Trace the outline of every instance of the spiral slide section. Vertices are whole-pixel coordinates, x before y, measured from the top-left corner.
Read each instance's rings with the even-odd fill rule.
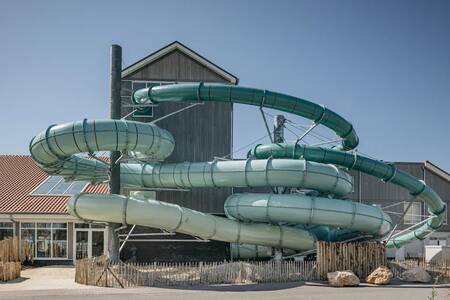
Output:
[[[341,241],[349,238],[368,237],[379,239],[384,237],[393,229],[391,218],[379,208],[345,200],[345,196],[353,191],[353,179],[346,171],[353,168],[408,189],[412,196],[426,203],[432,216],[429,220],[413,230],[397,236],[388,242],[387,247],[399,247],[415,239],[422,239],[441,226],[444,218],[445,205],[436,193],[423,182],[389,164],[362,156],[351,150],[356,148],[359,140],[354,128],[348,121],[329,109],[306,100],[268,91],[229,85],[199,83],[161,86],[136,91],[133,100],[138,104],[172,101],[218,101],[240,103],[277,109],[310,119],[331,129],[342,138],[342,144],[334,149],[307,146],[299,143],[259,145],[249,151],[248,159],[242,160],[219,160],[201,162],[163,163],[175,148],[175,140],[169,132],[153,124],[122,120],[85,120],[51,126],[34,137],[30,143],[30,152],[37,164],[47,173],[62,175],[67,180],[86,180],[95,183],[107,182],[109,164],[79,154],[100,151],[121,151],[127,155],[129,163],[121,163],[121,185],[131,189],[152,188],[233,187],[287,187],[316,192],[289,194],[233,194],[226,200],[224,209],[227,217],[218,217],[153,199],[136,198],[119,195],[106,195],[82,193],[73,196],[68,205],[69,213],[83,220],[142,225],[191,235],[202,238],[231,242],[233,249],[245,256],[254,255],[267,256],[272,246],[298,252],[313,249],[316,240]]]

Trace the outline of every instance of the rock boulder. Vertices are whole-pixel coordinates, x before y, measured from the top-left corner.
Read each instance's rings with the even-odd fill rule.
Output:
[[[337,271],[335,272],[331,272],[327,274],[328,281],[329,285],[336,287],[353,286],[357,286],[361,283],[360,282],[359,278],[351,271]]]
[[[415,268],[405,271],[401,274],[400,278],[404,281],[411,282],[428,283],[431,281],[431,277],[428,272],[424,269],[420,267],[415,267]]]
[[[384,266],[381,266],[373,271],[367,278],[367,283],[369,283],[379,285],[385,285],[389,284],[391,279],[393,278],[393,274],[390,269]]]

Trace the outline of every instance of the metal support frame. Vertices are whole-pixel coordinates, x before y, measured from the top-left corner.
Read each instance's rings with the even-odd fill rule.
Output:
[[[306,136],[316,127],[321,123],[319,123],[313,122],[309,128],[296,140],[295,144],[297,144]]]
[[[389,234],[389,235],[386,239],[385,241],[388,242],[392,237],[395,231],[398,226],[398,224],[395,224],[393,228]]]
[[[284,116],[279,114],[274,117],[274,121],[273,139],[274,143],[282,143],[285,141],[284,138],[284,131],[286,119]]]
[[[196,102],[198,103],[194,103],[186,107],[180,109],[176,111],[170,113],[157,119],[150,122],[152,124],[153,124],[169,117],[182,112],[189,109],[199,105],[203,105],[205,103],[203,102]]]
[[[126,236],[125,239],[121,245],[120,244],[119,250],[119,254],[120,254],[126,244],[126,243],[128,240],[130,236],[134,230],[136,226],[137,225],[133,225],[132,227]],[[119,239],[120,242],[120,236],[122,235],[118,235]]]
[[[172,236],[177,234],[173,232],[169,232],[151,233],[136,233],[132,234],[130,229],[130,232],[127,234],[119,234],[119,237],[125,237],[129,236],[130,237],[147,236]]]
[[[127,228],[127,225],[123,225],[114,229],[115,232],[119,232],[119,231]]]
[[[318,146],[334,143],[340,142],[344,139],[340,138],[338,138],[333,140],[327,141],[326,141],[310,145],[311,146]]]
[[[92,153],[88,153],[88,155],[89,157],[102,163],[109,166],[110,165],[106,162],[97,157]]]
[[[392,238],[394,234],[394,230],[396,229],[398,225],[404,218],[409,209],[416,198],[417,197],[413,197],[407,201],[409,201],[407,208],[405,209],[404,210],[399,220],[395,223],[393,228],[389,234],[389,235],[385,241],[388,242],[389,242],[391,238]],[[403,201],[402,201],[403,203],[405,202]]]
[[[381,208],[382,210],[393,207],[399,205],[406,203],[404,202],[406,201],[402,201],[392,204],[382,207]]]
[[[234,160],[230,158],[220,157],[214,156],[213,159],[215,161],[229,161]]]
[[[265,116],[265,113],[263,109],[266,97],[266,90],[264,90],[264,92],[261,103],[260,104],[259,109],[261,113],[264,123],[270,139],[271,143],[274,143],[274,139],[273,141],[270,130],[268,125],[267,120]]]
[[[268,135],[270,139],[271,143],[274,143],[274,141],[272,137],[272,134],[269,128],[266,117],[265,118],[265,114],[263,110],[262,106],[260,106],[259,109],[261,113],[266,129],[268,133]]]
[[[316,249],[311,249],[313,250],[309,250],[302,252],[287,256],[284,256],[283,259],[287,259],[303,256],[315,253],[316,251]]]
[[[394,238],[401,234],[419,226],[427,222],[431,219],[435,217],[436,216],[430,216],[430,217],[418,223],[414,224],[411,226],[396,233],[391,236],[390,239],[385,240],[385,242],[389,242],[389,240]]]
[[[131,237],[135,237],[156,236],[173,236],[177,234],[173,232],[168,232],[162,229],[160,230],[163,232],[149,233],[138,233],[132,234],[135,229],[136,225],[133,225],[129,232],[126,234],[118,234],[119,240],[119,241],[123,243],[120,245],[119,252],[120,254],[123,249],[128,241],[136,242],[137,241],[147,241],[147,239],[130,239]],[[148,239],[148,241],[155,241],[155,239]],[[125,226],[124,226],[120,228],[122,229],[127,227]]]
[[[274,116],[273,123],[274,128],[273,133],[273,142],[276,143],[282,143],[285,141],[284,138],[284,131],[286,119],[283,115],[278,114]],[[287,187],[272,187],[272,192],[275,194],[283,194],[287,191]]]
[[[123,161],[123,160],[126,155],[123,153],[121,153],[121,154],[114,163],[114,164],[118,164]]]
[[[139,110],[137,109],[132,110],[130,113],[129,113],[121,118],[121,120],[124,120],[131,116],[137,111]]]

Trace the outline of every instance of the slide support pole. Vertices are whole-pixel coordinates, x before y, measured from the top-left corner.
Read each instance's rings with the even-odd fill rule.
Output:
[[[115,44],[111,46],[110,55],[110,118],[116,120],[121,119],[121,80],[122,58],[122,50],[121,46]],[[121,156],[121,151],[111,151],[110,158],[110,176],[109,180],[110,194],[120,194],[120,164],[119,159]],[[115,230],[121,225],[114,223],[108,223],[108,258],[113,261],[118,261],[120,257],[118,232]]]

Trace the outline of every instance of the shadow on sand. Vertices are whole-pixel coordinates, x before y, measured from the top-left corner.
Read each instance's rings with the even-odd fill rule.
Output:
[[[3,282],[0,282],[0,285],[5,285],[13,283],[20,283],[26,281],[30,279],[29,277],[18,277],[20,278],[16,278],[16,279]]]
[[[165,289],[188,290],[219,291],[228,292],[264,291],[274,291],[283,290],[305,286],[311,286],[329,288],[333,288],[325,282],[300,282],[280,283],[271,283],[249,284],[233,284],[211,285],[178,286],[169,286],[159,287]],[[429,289],[433,287],[436,288],[450,288],[450,284],[430,284],[408,283],[403,282],[399,280],[393,280],[391,284],[378,286],[365,283],[361,283],[359,287],[342,287],[345,289],[350,289],[354,288],[363,289],[371,288],[375,289],[380,288],[386,288],[399,289],[406,288]]]
[[[233,292],[258,291],[272,291],[281,290],[300,287],[306,283],[303,282],[293,282],[289,283],[276,283],[254,284],[232,284],[210,285],[204,285],[182,286],[172,286],[162,287],[160,288],[171,289],[194,290],[216,291]]]

